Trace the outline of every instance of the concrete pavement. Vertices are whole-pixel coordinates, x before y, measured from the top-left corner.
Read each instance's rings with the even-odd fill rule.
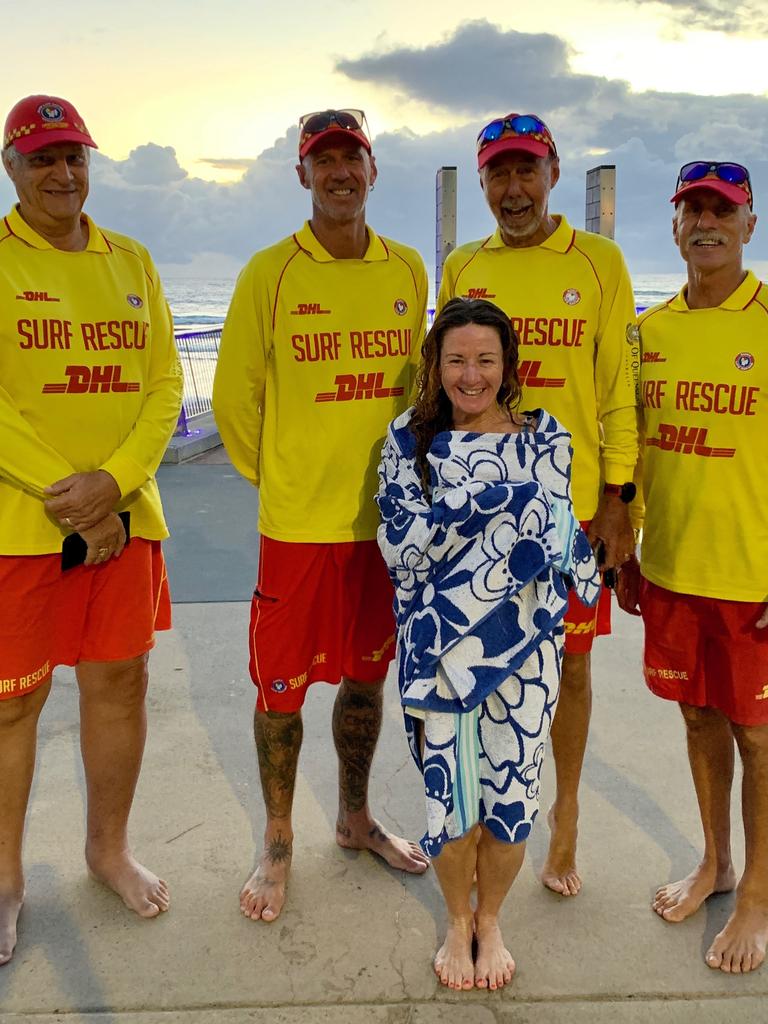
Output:
[[[194,525],[178,529],[169,555],[177,598],[174,632],[161,636],[152,658],[149,742],[132,821],[132,839],[136,854],[170,883],[172,911],[153,921],[139,921],[109,892],[86,877],[82,859],[83,781],[78,749],[76,693],[71,671],[59,669],[41,722],[39,759],[26,840],[28,892],[16,958],[0,972],[0,1021],[42,1024],[362,1024],[556,1024],[765,1021],[768,967],[743,978],[711,971],[702,955],[730,911],[732,896],[715,897],[692,919],[676,926],[663,923],[648,907],[655,886],[692,868],[699,850],[699,827],[678,712],[645,692],[640,673],[640,632],[637,621],[617,613],[615,635],[599,643],[594,657],[595,710],[583,788],[580,859],[585,888],[578,898],[562,899],[544,890],[535,878],[546,850],[546,824],[540,820],[529,844],[529,855],[504,909],[504,931],[519,968],[513,984],[499,993],[453,993],[439,986],[429,965],[445,920],[434,873],[418,878],[390,870],[366,853],[347,853],[335,847],[336,778],[329,728],[334,689],[319,684],[309,693],[296,802],[297,833],[289,903],[274,925],[245,921],[238,912],[238,890],[251,868],[263,821],[251,734],[254,692],[247,673],[246,629],[255,555],[237,548],[252,543],[254,494],[223,465],[163,467],[161,485],[171,513]],[[371,790],[372,804],[386,826],[415,837],[424,830],[420,779],[409,758],[395,695],[390,692]],[[740,868],[743,856],[740,822],[734,814],[735,857]],[[552,765],[546,764],[544,807],[552,791]],[[196,600],[208,583],[215,600]]]

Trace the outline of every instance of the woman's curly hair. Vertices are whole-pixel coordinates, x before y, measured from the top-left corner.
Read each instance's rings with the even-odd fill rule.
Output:
[[[416,458],[425,492],[430,493],[430,478],[427,454],[436,435],[442,431],[451,429],[453,424],[452,405],[441,384],[440,363],[444,337],[448,330],[474,324],[491,327],[497,331],[501,343],[503,359],[502,382],[496,397],[497,404],[510,412],[520,401],[521,387],[518,375],[518,338],[506,314],[492,302],[482,299],[468,299],[456,298],[449,301],[436,317],[422,347],[422,360],[417,380],[418,393],[409,427],[416,439]]]

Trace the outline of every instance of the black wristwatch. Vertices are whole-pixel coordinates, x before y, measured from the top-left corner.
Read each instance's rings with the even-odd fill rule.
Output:
[[[603,489],[603,494],[610,495],[616,495],[623,503],[628,504],[635,498],[637,489],[633,482],[626,482],[622,484],[613,484],[605,483]]]

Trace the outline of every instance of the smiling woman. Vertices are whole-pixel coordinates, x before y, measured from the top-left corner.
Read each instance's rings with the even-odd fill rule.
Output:
[[[434,967],[443,985],[456,989],[501,987],[511,980],[516,965],[502,938],[497,915],[522,863],[526,840],[536,817],[543,752],[558,699],[568,576],[583,602],[594,605],[599,591],[597,571],[589,544],[574,517],[570,499],[570,436],[544,409],[522,415],[513,411],[521,393],[517,367],[518,340],[504,311],[484,300],[453,299],[444,305],[427,337],[416,405],[391,423],[382,456],[378,502],[382,519],[377,538],[396,590],[397,641],[392,673],[397,677],[412,756],[424,777],[428,829],[421,846],[433,859],[450,920],[445,941],[435,956]],[[477,908],[470,903],[473,874],[477,877]],[[473,935],[477,941],[477,956],[472,962]]]

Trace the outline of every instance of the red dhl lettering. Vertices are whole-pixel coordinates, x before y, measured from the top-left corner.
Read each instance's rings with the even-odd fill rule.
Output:
[[[86,351],[101,351],[119,349],[131,350],[132,349],[141,350],[145,348],[149,332],[149,323],[145,321],[125,320],[115,321],[82,322],[80,326],[83,343]]]
[[[334,382],[338,389],[334,392],[320,392],[315,397],[315,402],[340,402],[397,397],[404,395],[404,387],[387,387],[383,386],[384,372],[352,375],[348,374],[337,375]]]
[[[540,360],[533,361],[527,360],[523,360],[519,362],[518,370],[518,374],[521,385],[529,388],[538,387],[556,387],[560,388],[565,386],[565,378],[549,378],[538,375],[542,364]]]
[[[645,351],[642,356],[642,363],[659,363],[666,362],[666,358],[662,356],[660,352]]]
[[[691,426],[677,426],[661,423],[658,428],[659,432],[658,436],[646,438],[646,446],[658,447],[661,451],[672,451],[678,454],[688,455],[692,454],[704,457],[723,458],[732,458],[735,454],[735,448],[718,448],[707,445],[707,428]]]
[[[300,316],[305,315],[325,315],[330,314],[331,310],[322,308],[320,303],[313,302],[311,303],[298,303],[296,308],[290,311],[291,315],[296,315]]]
[[[521,344],[526,345],[581,347],[587,321],[583,319],[572,318],[520,317],[511,317],[510,321],[519,338]]]
[[[121,380],[122,369],[121,365],[110,365],[89,367],[82,365],[70,365],[65,368],[65,375],[70,379],[65,383],[50,383],[43,386],[42,393],[47,394],[126,393],[140,391],[140,382],[125,382]]]
[[[461,297],[469,299],[491,299],[496,297],[496,293],[491,293],[484,287],[479,287],[475,288],[469,288],[466,293]]]
[[[353,358],[372,358],[392,356],[406,356],[411,354],[412,334],[410,329],[377,329],[364,331],[350,331],[349,336]]]
[[[59,298],[50,296],[46,291],[26,290],[21,293],[16,295],[16,299],[19,300],[33,302],[60,302]]]
[[[294,358],[296,362],[312,362],[338,359],[340,351],[340,331],[324,332],[298,334],[293,334],[291,341],[294,352]]]
[[[71,321],[49,318],[44,319],[18,319],[17,324],[17,330],[22,340],[19,343],[19,347],[26,350],[33,349],[43,350],[48,349],[58,349],[69,350],[73,334]]]
[[[676,408],[692,412],[709,412],[720,414],[755,416],[756,412],[755,408],[760,390],[759,386],[749,386],[707,381],[695,381],[679,380],[676,385],[675,400]]]

